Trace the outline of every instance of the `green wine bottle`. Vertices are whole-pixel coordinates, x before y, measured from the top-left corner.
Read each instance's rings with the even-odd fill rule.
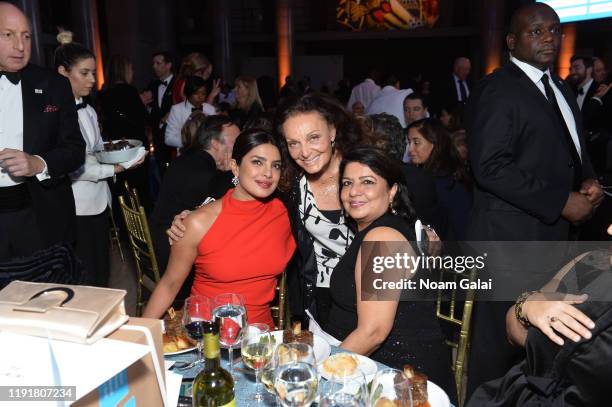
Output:
[[[213,323],[205,325],[204,332],[204,352],[203,354],[205,361],[203,370],[197,375],[193,383],[193,392],[192,405],[195,407],[236,407],[236,403],[234,393],[234,382],[231,374],[220,366],[219,326],[217,321]]]

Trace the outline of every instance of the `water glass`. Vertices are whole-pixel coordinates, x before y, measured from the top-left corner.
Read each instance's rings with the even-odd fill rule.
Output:
[[[218,295],[213,300],[214,307],[213,314],[214,319],[218,321],[219,325],[219,332],[220,344],[228,348],[229,364],[229,371],[233,376],[233,348],[235,344],[240,342],[242,337],[242,332],[247,323],[247,313],[244,304],[244,299],[241,295],[232,293],[227,293]]]
[[[307,407],[311,405],[316,398],[318,385],[318,373],[315,366],[304,362],[291,362],[283,365],[279,365],[276,369],[274,384],[275,390],[279,401],[283,407]]]

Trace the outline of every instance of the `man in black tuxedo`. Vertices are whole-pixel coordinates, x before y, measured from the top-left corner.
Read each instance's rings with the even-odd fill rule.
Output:
[[[585,142],[594,167],[597,173],[605,172],[608,145],[611,131],[610,127],[610,98],[606,96],[610,88],[610,84],[596,81],[593,76],[593,58],[577,55],[571,57],[570,75],[568,79],[572,84],[576,94],[576,99],[580,108],[586,133]]]
[[[85,144],[78,125],[76,107],[68,79],[57,74],[29,64],[31,52],[31,26],[24,14],[10,3],[0,2],[0,222],[0,261],[6,261],[16,257],[25,256],[58,242],[72,242],[74,238],[75,216],[75,205],[68,174],[81,166],[85,158]]]
[[[152,59],[152,67],[157,79],[151,82],[147,88],[151,95],[152,102],[147,106],[150,110],[151,125],[153,130],[153,137],[155,148],[155,157],[162,177],[171,158],[170,151],[173,150],[164,143],[164,136],[167,116],[173,104],[173,98],[172,91],[176,77],[173,74],[173,63],[172,56],[167,52],[163,51],[153,54]]]
[[[484,79],[473,92],[466,108],[466,123],[471,164],[476,185],[468,232],[469,241],[561,241],[570,239],[572,228],[588,219],[603,199],[601,187],[593,178],[594,174],[584,147],[581,115],[573,93],[549,68],[554,65],[561,39],[561,26],[557,15],[552,8],[540,2],[522,7],[513,15],[506,41],[511,54],[510,62]],[[496,303],[478,303],[475,309],[468,377],[468,393],[483,382],[502,376],[512,365],[517,356],[506,340],[505,315],[511,304],[496,301]],[[495,276],[501,278],[512,278],[522,269],[514,269]]]
[[[226,116],[218,115],[206,116],[197,130],[197,141],[187,147],[183,153],[172,162],[164,176],[159,196],[150,220],[151,230],[160,271],[164,273],[170,254],[170,249],[165,231],[170,226],[175,215],[185,209],[190,210],[204,203],[207,198],[219,199],[231,186],[231,179],[225,180],[221,171],[227,171],[232,150],[235,140],[240,132],[239,128]]]

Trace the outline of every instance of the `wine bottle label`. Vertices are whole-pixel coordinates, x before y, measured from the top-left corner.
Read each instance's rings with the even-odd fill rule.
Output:
[[[210,333],[206,333],[204,336],[204,354],[205,358],[210,359],[214,359],[219,357],[220,353],[220,348],[218,335]],[[225,406],[220,406],[223,407]]]
[[[233,400],[228,403],[222,406],[218,406],[221,407],[236,407],[236,403],[235,399],[231,399]]]

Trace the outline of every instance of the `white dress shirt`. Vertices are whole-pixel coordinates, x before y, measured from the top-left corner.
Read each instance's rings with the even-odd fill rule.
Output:
[[[458,101],[462,102],[466,102],[469,97],[470,93],[469,89],[466,82],[458,77],[454,74],[453,75],[453,81],[454,81],[457,98]],[[466,93],[466,100],[462,100],[461,89],[460,91],[460,86],[463,86]]]
[[[546,98],[546,94],[544,86],[541,80],[544,74],[548,75],[550,79],[549,83],[554,93],[566,125],[569,131],[579,157],[582,161],[581,151],[581,147],[579,142],[578,133],[574,117],[570,107],[568,103],[550,75],[550,70],[543,71],[529,64],[519,60],[514,57],[511,57],[511,61],[519,67],[539,89]]]
[[[166,130],[165,131],[165,145],[178,148],[182,147],[181,133],[182,128],[189,118],[192,112],[193,106],[187,99],[172,106],[168,117]],[[205,115],[215,115],[216,111],[215,107],[207,103],[203,103],[202,110]]]
[[[584,85],[579,88],[583,90],[583,93],[577,95],[577,102],[579,106],[579,107],[581,111],[587,94],[590,89],[590,87],[593,83],[593,79],[591,77]]]
[[[348,103],[347,108],[351,111],[352,106],[355,102],[359,101],[363,104],[366,109],[371,102],[372,102],[381,90],[380,86],[378,86],[372,79],[368,78],[361,83],[353,87]]]
[[[0,150],[7,148],[23,151],[23,121],[24,117],[21,81],[15,85],[8,80],[4,74],[0,79]],[[26,177],[13,177],[5,170],[0,168],[0,187],[5,187],[12,186],[23,183]],[[41,181],[50,178],[47,172],[46,162],[39,156],[35,156],[42,160],[44,164],[44,170],[35,176]]]
[[[377,97],[367,106],[366,114],[369,115],[384,113],[397,117],[402,127],[405,128],[406,126],[404,111],[404,99],[414,91],[411,89],[404,89],[400,90],[390,85],[384,87],[379,93]]]
[[[158,107],[161,109],[163,101],[163,97],[166,91],[167,87],[166,83],[169,84],[173,78],[173,74],[171,74],[161,82],[157,89],[158,93],[157,97]]]
[[[86,156],[85,163],[77,170],[70,174],[72,181],[72,188],[75,201],[76,211],[77,216],[97,215],[103,212],[107,206],[111,207],[111,194],[109,186],[105,179],[114,176],[114,166],[109,164],[101,164],[96,158],[93,151],[103,143],[98,126],[98,118],[94,109],[89,105],[86,107],[78,110],[78,120],[81,132],[86,143]],[[76,100],[76,104],[81,103],[82,100]]]

